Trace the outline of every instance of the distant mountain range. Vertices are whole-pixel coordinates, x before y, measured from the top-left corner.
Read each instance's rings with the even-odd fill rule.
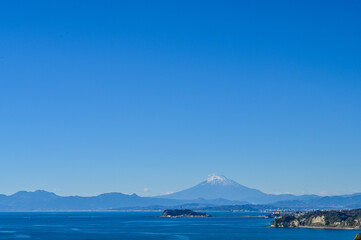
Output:
[[[281,201],[272,203],[273,206],[280,207],[285,207],[295,209],[306,209],[304,208],[311,209],[352,209],[361,208],[361,193],[356,193],[356,194],[337,196],[331,196],[319,197],[314,199],[302,200],[295,200]]]
[[[130,208],[160,206],[164,207],[175,206],[192,203],[206,206],[236,204],[244,204],[244,202],[227,200],[225,199],[214,199],[210,200],[204,199],[182,200],[168,199],[153,197],[141,197],[135,194],[129,195],[118,193],[107,193],[92,197],[68,196],[67,197],[59,196],[53,193],[40,190],[32,192],[21,191],[9,196],[4,195],[0,195],[0,211],[65,211],[78,210],[82,211],[101,210],[130,209]]]
[[[276,194],[267,194],[259,190],[246,187],[234,181],[223,176],[212,175],[205,181],[191,188],[171,194],[154,197],[141,197],[135,194],[130,195],[119,193],[107,193],[91,197],[69,196],[59,196],[54,193],[39,190],[32,192],[21,191],[9,196],[5,195],[0,195],[0,211],[72,211],[76,210],[83,211],[106,210],[122,210],[137,209],[141,210],[158,209],[173,207],[185,206],[197,209],[230,210],[260,210],[280,208],[305,209],[329,209],[352,208],[361,208],[361,193],[357,194],[338,196],[323,197],[315,195],[305,195],[299,196],[288,194],[274,195]]]

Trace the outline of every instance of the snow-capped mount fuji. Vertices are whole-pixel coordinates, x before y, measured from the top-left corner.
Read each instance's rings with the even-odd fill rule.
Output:
[[[260,202],[264,199],[268,197],[268,194],[262,192],[256,189],[249,188],[242,185],[226,177],[221,175],[217,175],[213,174],[208,177],[208,179],[195,186],[188,189],[171,194],[163,196],[164,197],[171,199],[185,200],[202,198],[207,199],[217,199],[221,198],[230,200],[241,201],[246,201],[252,203],[256,202]]]
[[[209,176],[206,181],[209,184],[214,184],[227,185],[238,184],[232,180],[229,179],[222,175],[219,175],[213,174]]]
[[[167,195],[159,196],[163,198],[182,200],[188,200],[205,199],[209,200],[220,199],[224,199],[234,201],[251,203],[252,204],[267,204],[276,202],[281,201],[290,201],[297,200],[301,201],[320,198],[319,196],[313,195],[306,195],[298,196],[290,194],[268,194],[256,189],[246,187],[224,176],[212,174],[208,178],[208,179],[195,186],[185,190],[177,192]]]

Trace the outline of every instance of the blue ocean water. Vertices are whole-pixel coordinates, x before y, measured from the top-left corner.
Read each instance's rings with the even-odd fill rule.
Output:
[[[96,239],[100,240],[121,239],[177,239],[181,240],[194,239],[194,240],[201,239],[253,240],[265,239],[284,240],[352,240],[359,231],[341,230],[299,229],[282,229],[270,228],[271,219],[251,218],[247,217],[248,213],[222,213],[218,212],[210,213],[216,217],[210,218],[178,218],[174,219],[164,218],[159,218],[160,212],[71,212],[63,213],[55,212],[53,213],[0,213],[0,239],[9,239],[66,240],[75,239],[89,240]]]

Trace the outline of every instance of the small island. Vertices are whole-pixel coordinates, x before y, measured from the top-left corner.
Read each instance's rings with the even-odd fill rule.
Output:
[[[334,229],[343,229],[354,230],[361,229],[361,209],[356,209],[352,210],[323,210],[314,211],[303,213],[298,213],[288,214],[275,219],[270,227],[285,228],[311,228]]]
[[[175,218],[186,217],[210,217],[212,216],[206,213],[195,212],[189,209],[166,209],[168,210],[164,210],[163,214],[160,216],[163,217]]]

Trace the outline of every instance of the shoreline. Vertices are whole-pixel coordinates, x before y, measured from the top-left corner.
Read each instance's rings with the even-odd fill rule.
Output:
[[[314,229],[331,230],[348,230],[361,231],[361,228],[345,228],[335,227],[331,227],[323,226],[325,227],[319,226],[307,226],[291,227],[276,227],[271,225],[270,227],[274,228],[293,229],[301,228],[306,229]]]
[[[334,227],[330,227],[324,226],[326,227],[312,226],[302,226],[298,228],[316,229],[322,229],[337,230],[361,230],[361,228],[346,228]]]

